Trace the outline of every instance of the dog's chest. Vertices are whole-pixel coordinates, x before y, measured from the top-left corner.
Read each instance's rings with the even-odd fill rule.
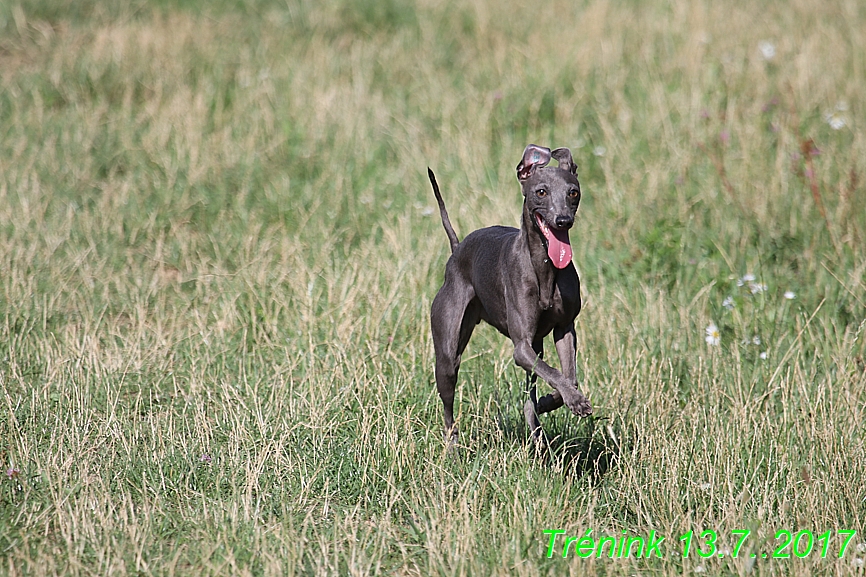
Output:
[[[579,278],[573,270],[565,270],[560,273],[555,280],[552,287],[552,295],[549,308],[540,310],[539,327],[549,331],[554,326],[568,323],[574,320],[581,308],[580,287]],[[538,305],[541,307],[541,298]]]

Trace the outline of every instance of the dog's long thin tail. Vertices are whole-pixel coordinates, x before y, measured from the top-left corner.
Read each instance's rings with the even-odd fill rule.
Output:
[[[458,238],[451,224],[433,171],[428,166],[428,175],[439,207],[441,219],[450,243],[451,252],[453,253],[459,242]]]

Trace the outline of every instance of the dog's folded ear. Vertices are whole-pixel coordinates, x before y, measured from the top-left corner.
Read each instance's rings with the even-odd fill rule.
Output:
[[[522,159],[517,167],[517,178],[522,181],[530,177],[538,167],[543,167],[547,165],[551,158],[551,152],[548,148],[542,147],[533,144],[529,144],[525,149]]]
[[[559,148],[552,151],[551,156],[558,161],[559,167],[575,175],[577,174],[577,165],[574,163],[570,149],[562,147],[564,148]]]

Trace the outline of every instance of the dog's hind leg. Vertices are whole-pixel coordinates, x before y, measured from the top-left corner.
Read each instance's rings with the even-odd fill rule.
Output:
[[[551,393],[546,395],[537,401],[536,408],[536,413],[539,415],[547,413],[562,407],[564,403],[561,394],[555,390]]]
[[[479,311],[470,303],[475,295],[473,288],[468,284],[446,282],[435,297],[431,309],[431,325],[435,354],[435,376],[438,392],[443,404],[446,442],[450,445],[456,444],[458,434],[454,421],[453,408],[457,377],[462,354],[479,319]]]

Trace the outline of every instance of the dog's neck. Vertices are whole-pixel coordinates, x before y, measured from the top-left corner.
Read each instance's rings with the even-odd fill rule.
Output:
[[[540,307],[545,311],[552,305],[554,286],[557,270],[549,260],[547,250],[542,239],[543,237],[535,222],[535,217],[524,202],[521,226],[518,238],[519,248],[528,252],[538,285]]]

